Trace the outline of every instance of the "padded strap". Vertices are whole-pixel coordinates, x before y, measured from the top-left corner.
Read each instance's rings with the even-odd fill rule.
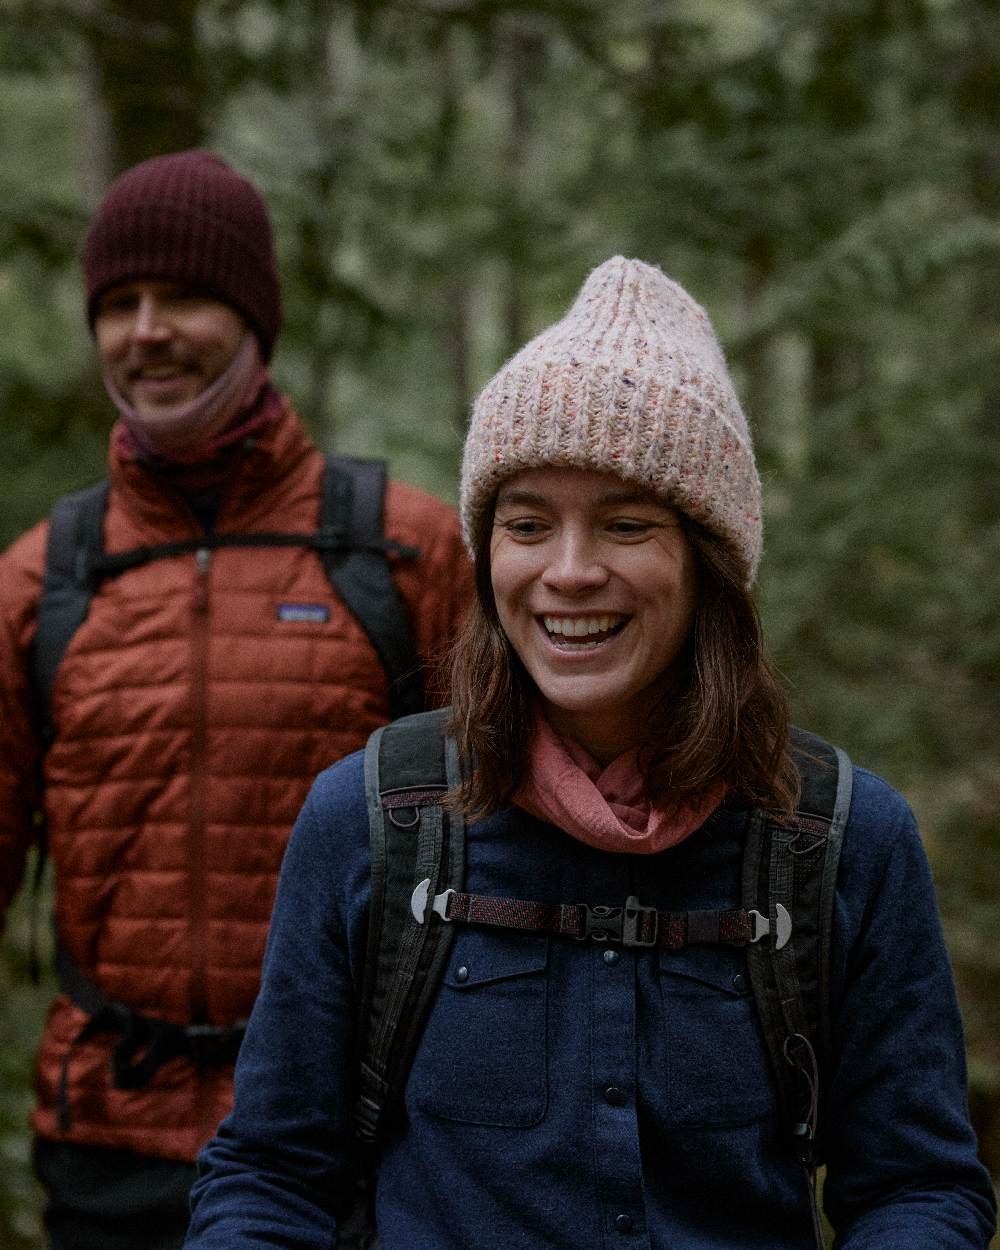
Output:
[[[330,456],[325,469],[319,538],[327,539],[340,538],[340,543],[324,547],[321,553],[329,579],[366,632],[379,657],[387,677],[393,719],[421,711],[425,705],[419,664],[407,613],[394,582],[385,553],[383,522],[386,469],[383,461]]]
[[[87,615],[93,593],[92,567],[103,549],[103,524],[109,488],[106,480],[63,497],[55,503],[50,516],[44,577],[39,602],[34,647],[34,676],[37,713],[43,745],[49,746],[54,737],[54,727],[51,716],[51,695],[57,670],[67,646]]]
[[[356,1132],[364,1142],[379,1139],[400,1101],[413,1056],[448,957],[453,932],[449,926],[419,924],[409,907],[415,882],[428,879],[435,889],[461,885],[464,872],[464,822],[442,804],[445,794],[460,780],[455,745],[446,735],[444,710],[406,718],[376,731],[366,747],[365,772],[371,843],[372,874],[367,953],[359,1014],[360,1089],[356,1106]]]
[[[780,905],[792,916],[793,939],[782,948],[769,941],[748,949],[748,963],[755,999],[777,1086],[782,1116],[792,1136],[798,1157],[811,1177],[815,1168],[822,1085],[831,1057],[830,955],[833,907],[841,845],[850,807],[852,765],[845,754],[820,738],[793,729],[789,745],[800,775],[800,802],[794,814],[785,820],[756,809],[748,821],[743,868],[743,905],[755,904],[772,918]]]

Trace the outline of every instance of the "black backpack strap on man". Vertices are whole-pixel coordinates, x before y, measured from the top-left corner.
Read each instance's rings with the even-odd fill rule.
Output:
[[[779,819],[758,809],[751,814],[743,864],[742,907],[725,911],[661,913],[631,897],[620,905],[555,904],[464,894],[464,823],[441,803],[454,782],[444,763],[455,751],[445,734],[445,712],[409,718],[374,734],[366,752],[366,787],[372,842],[372,905],[359,1024],[359,1090],[355,1127],[363,1143],[378,1143],[401,1102],[409,1068],[449,951],[453,922],[487,925],[644,947],[676,949],[691,943],[746,945],[753,992],[776,1078],[783,1122],[808,1176],[816,1245],[823,1250],[814,1183],[821,1080],[830,1064],[830,942],[839,855],[851,799],[851,764],[844,752],[798,729],[791,730],[791,750],[801,778],[801,800],[791,819]],[[370,1246],[371,1225],[356,1208],[345,1228],[351,1246]]]
[[[384,535],[384,501],[386,489],[386,465],[380,460],[328,456],[324,473],[318,548],[329,580],[365,631],[380,660],[388,682],[392,719],[417,713],[425,707],[421,674],[411,628],[387,558],[388,550],[415,559],[417,551],[386,542]]]
[[[34,670],[34,691],[43,744],[47,748],[55,736],[51,715],[50,700],[56,674],[66,648],[88,613],[94,588],[90,570],[94,558],[103,552],[103,522],[107,506],[109,482],[101,482],[64,496],[55,503],[50,514],[46,558],[33,652]]]

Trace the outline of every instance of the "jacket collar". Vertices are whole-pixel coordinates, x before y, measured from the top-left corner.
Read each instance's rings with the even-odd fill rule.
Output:
[[[282,486],[307,457],[319,454],[290,400],[274,391],[273,401],[279,409],[276,419],[223,455],[222,462],[222,498],[217,523],[218,529],[230,528],[230,518],[238,518],[240,528],[252,527],[274,509],[274,489]],[[109,475],[113,489],[135,527],[133,541],[145,531],[167,531],[179,538],[200,536],[202,529],[183,496],[165,474],[144,463],[121,454],[113,437],[109,455]]]

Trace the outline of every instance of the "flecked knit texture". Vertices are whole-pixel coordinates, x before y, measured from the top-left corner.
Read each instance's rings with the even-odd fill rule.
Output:
[[[755,580],[762,546],[761,494],[748,425],[735,393],[721,349],[705,311],[657,266],[616,256],[592,271],[566,316],[532,340],[500,370],[477,397],[464,452],[460,502],[464,536],[468,547],[501,482],[521,470],[544,466],[572,466],[614,472],[657,493],[730,544],[742,563],[748,586]]]
[[[179,280],[198,288],[241,312],[258,335],[264,360],[269,359],[281,322],[281,298],[271,227],[265,203],[255,188],[211,151],[191,150],[150,159],[128,170],[110,186],[89,227],[83,252],[88,317],[92,325],[100,294],[118,284],[139,279]]]

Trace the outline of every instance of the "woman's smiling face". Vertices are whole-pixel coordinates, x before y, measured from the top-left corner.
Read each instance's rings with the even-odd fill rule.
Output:
[[[690,633],[695,607],[695,560],[675,509],[648,492],[608,472],[562,467],[525,470],[503,483],[497,499],[490,548],[491,580],[501,625],[538,690],[547,717],[558,732],[580,743],[603,763],[644,739],[652,709],[670,688],[674,665]]]

